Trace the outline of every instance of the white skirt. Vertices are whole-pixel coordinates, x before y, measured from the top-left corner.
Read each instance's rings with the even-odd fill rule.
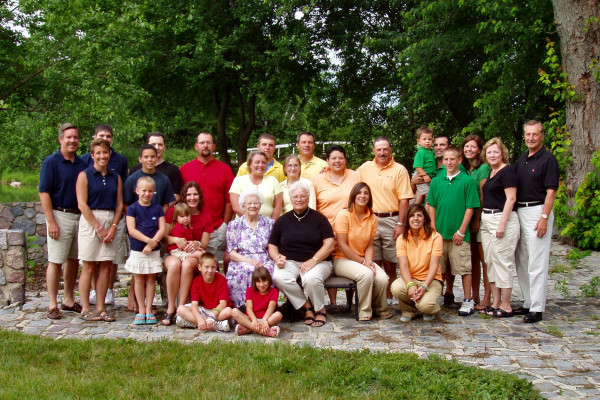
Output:
[[[158,273],[162,272],[162,261],[160,257],[160,250],[156,250],[147,255],[140,251],[131,251],[130,255],[125,264],[124,268],[128,271],[134,274],[151,274]]]

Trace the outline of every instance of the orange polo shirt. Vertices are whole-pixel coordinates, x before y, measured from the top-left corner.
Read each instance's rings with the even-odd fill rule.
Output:
[[[333,226],[337,215],[341,209],[346,209],[348,205],[348,201],[351,190],[355,184],[360,182],[360,175],[355,170],[346,169],[344,175],[342,182],[340,184],[332,183],[329,170],[326,173],[318,175],[313,179],[313,184],[315,188],[317,210],[326,216],[332,226]]]
[[[340,233],[347,234],[349,247],[360,256],[364,257],[367,246],[371,238],[374,238],[377,230],[378,221],[376,216],[367,211],[367,215],[359,222],[355,211],[343,210],[339,211],[335,219],[334,230],[336,234]],[[334,259],[347,258],[337,245],[332,255]]]
[[[408,172],[405,167],[398,163],[394,162],[393,157],[389,164],[381,168],[375,161],[367,161],[357,169],[362,181],[368,184],[371,190],[373,197],[373,212],[391,212],[398,211],[399,200],[409,199],[413,198],[413,192],[410,183],[410,178]]]
[[[412,239],[412,234],[409,230],[409,235],[408,240],[404,240],[403,235],[398,238],[396,244],[397,257],[400,258],[404,256],[408,257],[408,263],[411,277],[420,281],[425,281],[429,271],[431,256],[442,256],[443,250],[443,237],[437,232],[433,232],[429,238],[425,240],[425,230],[421,229],[417,246]],[[443,281],[441,271],[441,267],[438,262],[437,272],[435,276],[435,280]]]

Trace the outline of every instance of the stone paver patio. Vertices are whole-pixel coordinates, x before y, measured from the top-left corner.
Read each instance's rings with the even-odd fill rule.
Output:
[[[515,373],[532,381],[544,396],[550,398],[600,398],[600,298],[578,298],[579,288],[600,274],[600,253],[593,253],[577,263],[577,267],[569,272],[551,273],[547,309],[541,322],[534,324],[524,324],[521,317],[493,319],[478,315],[458,317],[454,308],[444,308],[434,322],[424,322],[420,317],[410,323],[401,323],[398,314],[390,320],[362,323],[355,321],[352,314],[346,313],[329,315],[329,323],[319,328],[307,327],[301,323],[281,323],[282,332],[279,339],[264,338],[256,335],[237,336],[233,333],[202,333],[196,330],[157,326],[136,326],[132,324],[134,314],[126,309],[126,298],[118,298],[114,310],[117,321],[113,323],[83,322],[75,314],[67,313],[59,320],[46,320],[47,292],[28,292],[26,302],[21,309],[10,306],[0,310],[0,328],[56,338],[129,338],[142,341],[165,340],[176,340],[184,342],[205,342],[217,339],[227,341],[240,341],[257,340],[270,342],[284,340],[291,343],[344,350],[369,349],[373,351],[410,352],[423,356],[435,353],[466,365]],[[570,265],[564,256],[570,247],[554,243],[552,248],[551,269],[560,270]],[[563,281],[570,294],[567,298],[554,288],[557,281]],[[520,305],[521,295],[515,278],[514,305]],[[460,298],[460,282],[456,281],[455,294]],[[129,276],[121,275],[120,285],[124,286]],[[154,304],[161,304],[158,295]],[[164,308],[159,306],[159,316]]]

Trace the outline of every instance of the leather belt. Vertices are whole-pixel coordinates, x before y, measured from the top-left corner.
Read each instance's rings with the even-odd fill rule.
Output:
[[[487,214],[493,214],[491,215],[502,213],[503,210],[497,209],[491,209],[483,208],[482,211],[482,213]]]
[[[518,206],[521,207],[530,207],[535,206],[542,205],[545,203],[541,201],[533,201],[531,202],[517,202]]]
[[[59,207],[53,207],[53,209],[62,212],[76,214],[81,214],[80,210],[78,209],[67,209]]]
[[[398,210],[393,212],[373,212],[374,215],[381,218],[398,216],[399,214]]]

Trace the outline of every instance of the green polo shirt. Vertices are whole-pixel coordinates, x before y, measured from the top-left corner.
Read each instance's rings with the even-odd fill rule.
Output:
[[[419,146],[415,155],[413,164],[413,168],[423,168],[426,173],[432,178],[436,176],[437,163],[434,155],[432,151]]]
[[[428,204],[436,209],[436,228],[445,240],[451,240],[454,234],[460,227],[467,209],[480,207],[480,203],[474,179],[465,173],[461,172],[451,180],[444,176],[438,176],[432,180],[427,198]],[[467,242],[470,242],[470,230],[468,228],[463,239]]]
[[[470,175],[476,184],[477,191],[479,196],[481,190],[480,183],[483,180],[489,178],[491,172],[491,168],[488,164],[482,163],[482,164],[469,173],[467,170],[467,174]]]

